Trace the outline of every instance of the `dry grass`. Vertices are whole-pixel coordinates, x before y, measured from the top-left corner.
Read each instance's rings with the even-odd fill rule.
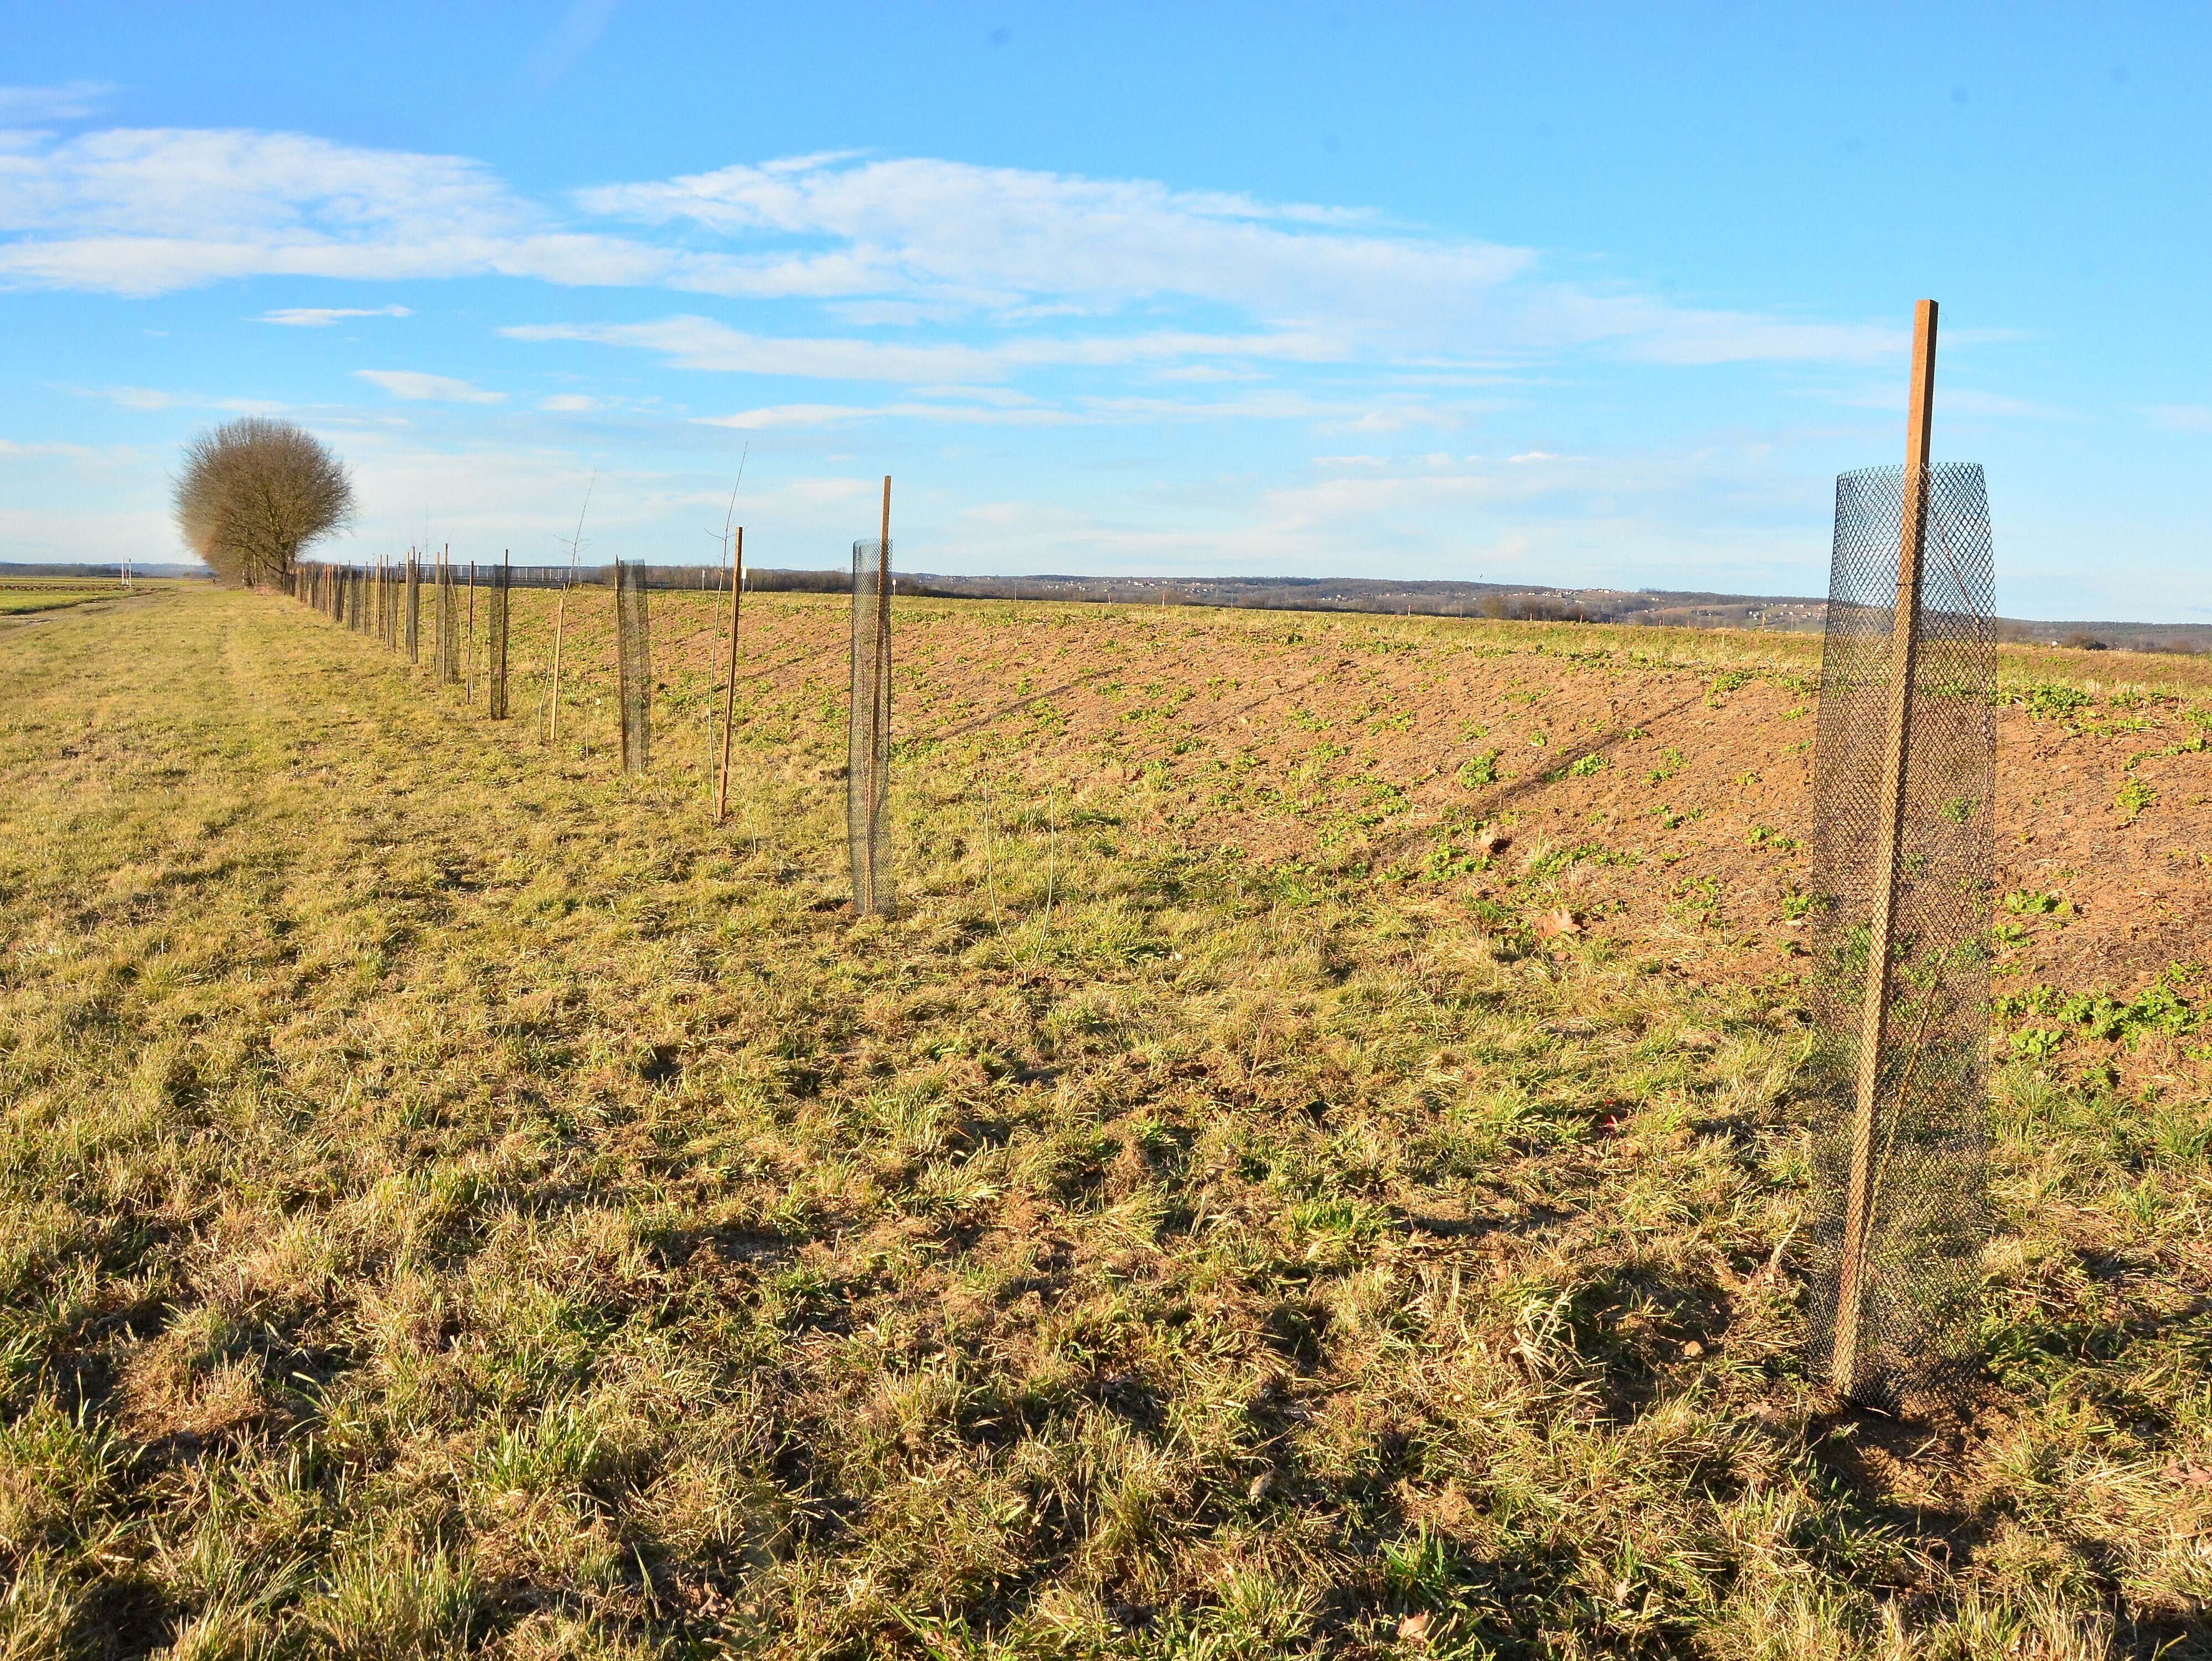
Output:
[[[2203,1656],[2212,1607],[2212,1317],[2203,1067],[2170,1034],[2157,1082],[2118,1089],[2021,1062],[2002,1074],[1985,1389],[1968,1420],[1919,1427],[1838,1413],[1803,1375],[1790,1244],[1805,1164],[1789,1096],[1802,1031],[1789,972],[1699,973],[1686,950],[1594,930],[1541,941],[1522,923],[1567,899],[1572,869],[1520,848],[1481,872],[1491,913],[1470,911],[1465,873],[1389,877],[1352,841],[1292,861],[1206,834],[1222,809],[1015,717],[910,747],[899,776],[900,916],[854,922],[842,907],[842,720],[834,608],[793,599],[757,611],[802,665],[752,702],[726,833],[705,823],[706,652],[656,599],[666,739],[651,778],[620,777],[602,711],[589,757],[536,745],[526,667],[509,725],[493,729],[371,644],[270,597],[183,591],[0,636],[0,1656],[853,1655]],[[1656,649],[1711,667],[1804,647],[1686,636]],[[1012,611],[902,608],[918,637]]]

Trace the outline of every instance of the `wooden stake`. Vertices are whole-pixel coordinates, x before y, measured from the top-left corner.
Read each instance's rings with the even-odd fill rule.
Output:
[[[472,705],[473,691],[474,635],[473,631],[476,579],[476,563],[472,560],[469,563],[467,615],[466,650],[465,677],[465,705]]]
[[[1905,770],[1910,751],[1911,697],[1922,590],[1921,575],[1929,500],[1929,465],[1937,326],[1937,302],[1923,299],[1916,306],[1899,567],[1893,611],[1881,818],[1878,823],[1868,971],[1860,1026],[1850,1166],[1831,1378],[1838,1393],[1851,1397],[1858,1389],[1866,1254],[1875,1203],[1872,1167],[1881,1061],[1887,1037],[1887,988],[1893,957],[1899,855],[1904,829]]]
[[[735,527],[732,559],[730,641],[723,721],[720,771],[716,796],[715,823],[720,825],[726,819],[727,785],[730,767],[735,681],[738,665],[738,636],[742,584],[742,526]]]
[[[888,755],[890,724],[890,526],[892,478],[886,476],[884,480],[878,569],[875,695],[871,722],[876,734],[872,748],[872,775],[870,782],[870,812],[872,820],[878,811],[887,812],[888,782]],[[877,839],[870,837],[870,910],[877,910],[875,891],[878,873],[873,869]]]

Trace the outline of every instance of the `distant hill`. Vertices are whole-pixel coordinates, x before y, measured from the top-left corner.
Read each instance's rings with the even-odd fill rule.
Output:
[[[1009,599],[1105,604],[1176,605],[1622,624],[1656,626],[1818,631],[1825,626],[1825,599],[1679,591],[1547,587],[1468,581],[1295,577],[1101,577],[1048,574],[1016,576],[966,576],[916,572],[896,575],[901,593],[950,598]],[[2191,653],[2212,652],[2212,624],[1999,619],[2001,638],[2085,648]],[[851,580],[843,570],[749,570],[748,587],[763,591],[842,592]],[[712,566],[647,566],[647,585],[658,588],[713,587],[720,573]],[[118,576],[116,565],[0,563],[0,575]],[[556,587],[571,575],[563,566],[514,566],[510,579],[518,587]],[[131,568],[137,576],[209,577],[204,566],[143,563]],[[574,580],[592,585],[611,581],[611,566],[579,567]]]
[[[1826,625],[1826,600],[1819,598],[1740,595],[1686,591],[1544,588],[1475,582],[1337,578],[1106,578],[1056,575],[977,578],[916,573],[896,577],[900,592],[933,596],[1417,614],[1672,626],[1818,631]],[[1999,619],[2002,638],[2083,648],[2189,653],[2212,651],[2212,625]],[[850,581],[843,572],[757,572],[750,574],[750,585],[763,588],[839,589]]]

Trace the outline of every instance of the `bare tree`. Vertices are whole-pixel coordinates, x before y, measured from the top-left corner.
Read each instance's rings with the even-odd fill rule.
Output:
[[[185,448],[183,470],[173,483],[173,508],[181,535],[221,579],[244,586],[262,586],[283,581],[303,548],[351,522],[356,508],[347,466],[313,435],[289,423],[250,415],[199,434]]]

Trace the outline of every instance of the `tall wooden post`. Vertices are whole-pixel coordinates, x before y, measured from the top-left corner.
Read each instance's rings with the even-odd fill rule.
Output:
[[[726,818],[734,703],[734,685],[738,658],[738,632],[742,586],[742,526],[735,528],[731,570],[732,616],[719,779],[716,795],[715,821],[719,825]]]
[[[1832,1382],[1839,1393],[1850,1397],[1858,1386],[1866,1255],[1875,1204],[1873,1164],[1882,1057],[1887,1037],[1888,991],[1897,902],[1897,874],[1905,806],[1905,772],[1910,752],[1912,689],[1921,602],[1923,557],[1929,502],[1929,464],[1937,326],[1937,302],[1923,299],[1916,306],[1897,586],[1893,610],[1881,813],[1875,857],[1867,978],[1861,1019],[1850,1164],[1832,1360]]]

